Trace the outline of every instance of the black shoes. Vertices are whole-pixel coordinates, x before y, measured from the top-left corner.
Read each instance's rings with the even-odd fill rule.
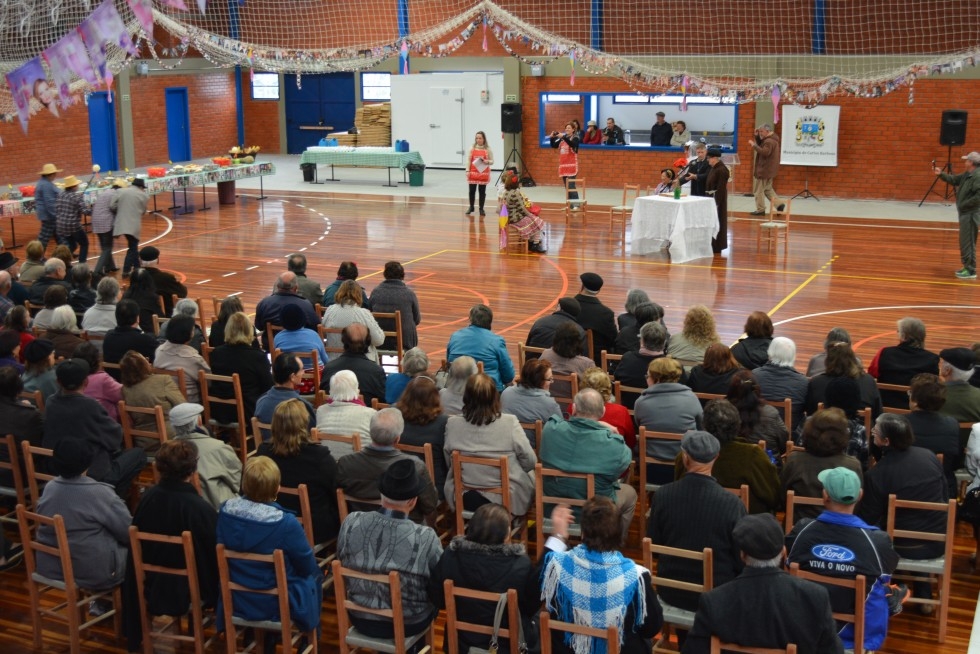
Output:
[[[767,213],[764,211],[755,210],[757,211],[753,211],[748,215],[752,215],[759,216],[764,215]]]
[[[528,247],[529,252],[540,253],[546,253],[547,251],[543,243],[539,242],[529,242]]]
[[[474,211],[474,209],[471,205],[465,213],[465,215],[469,216],[473,215]]]

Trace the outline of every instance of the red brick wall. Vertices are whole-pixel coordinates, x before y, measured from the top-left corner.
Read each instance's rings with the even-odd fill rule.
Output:
[[[278,102],[267,100],[251,100],[251,78],[247,71],[243,71],[243,105],[245,128],[245,145],[257,145],[261,147],[263,152],[270,154],[278,154],[280,150],[279,117]],[[281,88],[279,93],[283,94],[285,90]]]
[[[11,124],[0,124],[0,136],[4,142],[0,152],[0,183],[5,188],[7,184],[34,183],[38,178],[38,172],[45,163],[52,162],[65,171],[61,175],[73,174],[84,180],[91,174],[91,146],[89,134],[88,113],[84,104],[80,103],[67,109],[60,110],[60,118],[55,117],[47,109],[30,118],[27,135],[23,132],[17,119]]]

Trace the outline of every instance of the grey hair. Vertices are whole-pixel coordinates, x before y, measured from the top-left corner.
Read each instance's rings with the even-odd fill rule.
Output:
[[[403,356],[402,363],[403,372],[409,376],[413,376],[428,371],[429,365],[429,359],[425,352],[420,347],[413,347],[405,352]]]
[[[663,350],[667,339],[667,329],[658,321],[651,321],[641,326],[640,331],[640,339],[643,347],[654,352]]]
[[[307,259],[305,255],[301,253],[294,253],[289,256],[287,262],[288,270],[297,274],[305,275],[307,267]]]
[[[10,275],[7,271],[0,271],[0,288],[6,289],[12,287],[12,279]]]
[[[470,377],[478,372],[478,368],[475,359],[472,357],[463,355],[454,360],[450,366],[446,389],[450,391],[461,395],[465,389],[466,383]]]
[[[487,329],[491,329],[493,317],[492,310],[487,305],[479,304],[474,306],[470,309],[469,314],[470,324],[479,327]]]
[[[197,422],[192,422],[192,423],[180,425],[173,425],[174,435],[174,439],[185,439],[195,432],[198,426]]]
[[[97,286],[97,303],[107,305],[115,304],[119,294],[120,288],[119,282],[113,277],[106,276],[101,279]]]
[[[744,563],[747,568],[780,568],[783,560],[783,552],[781,552],[771,559],[765,560],[756,559],[746,554],[744,556]]]
[[[178,300],[174,306],[172,316],[185,315],[197,318],[199,314],[199,308],[197,303],[195,300],[188,298],[184,298]]]
[[[965,371],[959,369],[944,360],[941,364],[943,375],[948,378],[948,381],[964,382],[969,381],[974,373],[973,369]]]
[[[44,266],[43,271],[44,275],[49,275],[59,270],[66,270],[65,262],[59,259],[53,257],[46,260]]]
[[[923,348],[926,336],[926,325],[920,320],[913,317],[905,317],[897,321],[897,329],[901,343],[907,342],[914,347]]]
[[[771,125],[767,123],[765,123],[761,125],[760,124],[759,129],[763,129],[767,131],[773,131]]]
[[[77,331],[77,319],[74,310],[71,306],[66,304],[53,309],[49,324],[50,329],[74,331]]]
[[[298,281],[294,272],[285,272],[280,275],[276,284],[276,290],[281,291],[290,291],[298,288]]]
[[[824,349],[827,350],[833,343],[846,343],[851,344],[852,342],[849,332],[845,328],[837,326],[839,327],[833,327],[827,334],[824,344]]]
[[[596,390],[589,387],[578,392],[574,399],[575,415],[596,420],[601,419],[605,411],[605,404],[601,394]]]
[[[382,446],[392,446],[401,435],[404,429],[404,419],[399,409],[393,407],[389,407],[380,410],[372,416],[370,423],[370,434],[372,442]]]
[[[777,366],[791,368],[794,366],[796,357],[796,346],[793,340],[786,337],[777,337],[773,339],[768,348],[768,358],[771,363]]]
[[[347,370],[341,370],[334,374],[330,379],[330,395],[333,400],[344,401],[351,401],[356,400],[359,394],[359,387],[357,378],[354,372]]]
[[[643,303],[649,303],[650,299],[647,293],[641,289],[635,288],[629,290],[625,302],[625,309],[629,314],[633,314],[637,306]]]

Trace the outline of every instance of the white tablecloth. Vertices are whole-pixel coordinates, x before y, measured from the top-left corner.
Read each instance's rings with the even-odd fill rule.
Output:
[[[715,202],[711,197],[683,197],[679,199],[662,196],[647,196],[636,199],[632,215],[632,251],[636,254],[645,254],[669,247],[671,261],[677,263],[713,256],[710,240],[718,234],[719,226]]]

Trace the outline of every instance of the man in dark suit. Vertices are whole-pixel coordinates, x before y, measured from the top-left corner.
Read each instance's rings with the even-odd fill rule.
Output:
[[[579,301],[572,297],[564,297],[558,300],[558,310],[551,314],[541,317],[532,325],[525,342],[526,346],[530,347],[551,348],[554,338],[555,332],[560,325],[569,322],[575,323],[581,311]],[[585,331],[579,326],[583,343],[585,340]]]
[[[128,350],[133,350],[140,353],[152,363],[158,343],[154,335],[143,332],[139,327],[140,306],[133,300],[129,299],[123,299],[116,305],[115,312],[117,326],[105,334],[103,345],[103,360],[108,363],[119,363]],[[117,369],[111,368],[106,371],[118,381],[119,373]]]
[[[640,388],[647,388],[647,374],[650,362],[654,360],[665,356],[665,350],[667,334],[666,328],[659,321],[651,321],[643,325],[640,329],[640,347],[638,351],[625,353],[613,372],[615,379],[625,386]],[[628,408],[632,408],[639,394],[631,392],[621,393],[623,405]]]
[[[379,364],[367,358],[369,344],[367,327],[360,323],[353,323],[342,330],[342,340],[344,351],[340,356],[332,359],[323,367],[320,388],[329,393],[331,376],[342,370],[351,370],[357,378],[360,391],[366,405],[370,406],[375,397],[382,403],[385,398],[386,374]]]
[[[587,272],[580,275],[582,286],[579,293],[575,297],[581,308],[577,321],[585,330],[592,330],[594,347],[593,358],[598,366],[601,361],[601,350],[613,352],[616,338],[618,332],[613,311],[601,303],[597,296],[603,285],[603,280],[601,276],[592,272]]]
[[[178,281],[175,275],[159,268],[159,261],[160,253],[159,249],[153,246],[148,246],[141,249],[139,255],[141,266],[147,270],[154,282],[157,294],[163,299],[165,313],[169,316],[173,313],[173,296],[175,295],[179,298],[186,298],[188,294],[186,286]]]
[[[747,647],[783,648],[790,643],[796,644],[798,654],[843,654],[843,646],[837,634],[837,627],[832,615],[829,595],[826,589],[818,584],[793,577],[781,568],[786,554],[783,529],[771,514],[753,514],[740,519],[733,532],[733,538],[740,550],[745,569],[737,578],[701,596],[694,623],[682,650],[683,654],[707,654],[710,650],[710,638],[715,635],[724,643],[736,643]]]

